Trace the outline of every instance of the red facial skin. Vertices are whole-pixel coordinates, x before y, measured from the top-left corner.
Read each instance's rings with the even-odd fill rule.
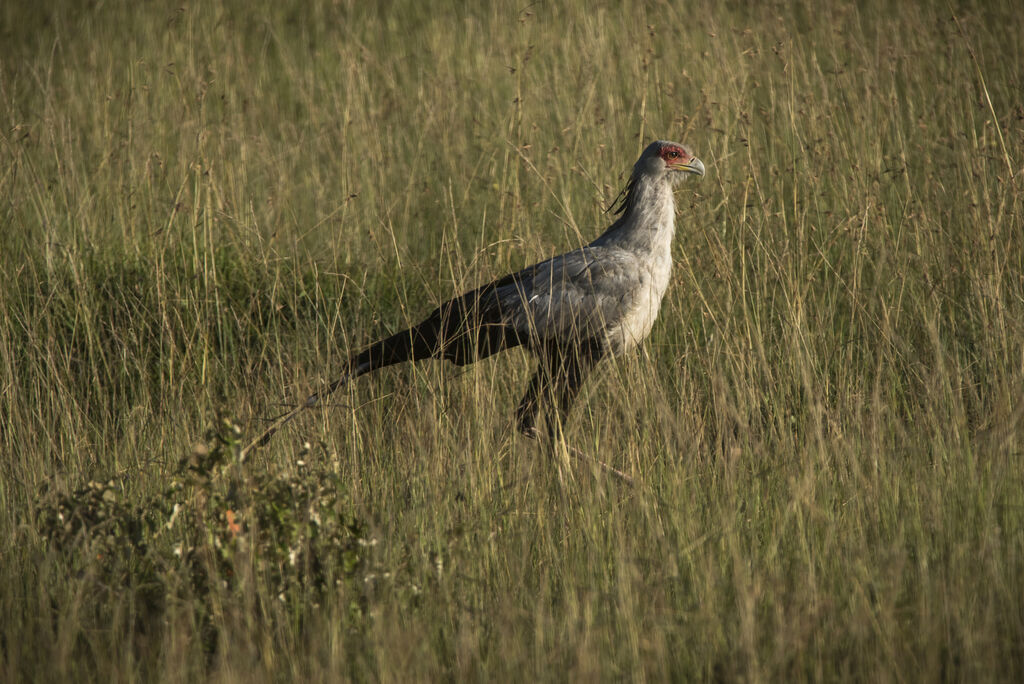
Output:
[[[686,165],[692,160],[692,156],[685,151],[682,147],[675,145],[666,145],[659,150],[659,155],[668,167],[674,168]]]

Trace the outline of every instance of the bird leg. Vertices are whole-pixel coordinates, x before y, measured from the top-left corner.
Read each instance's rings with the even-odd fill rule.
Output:
[[[554,437],[558,427],[568,415],[588,372],[596,360],[596,355],[585,349],[563,350],[551,345],[541,357],[541,362],[516,410],[517,426],[521,433],[530,437],[538,436],[536,422],[542,403],[547,403],[553,410],[549,412],[548,427],[549,436]]]
[[[531,379],[526,393],[517,407],[517,427],[522,434],[533,439],[540,437],[536,422],[542,401],[548,402],[553,410],[549,413],[547,423],[549,442],[553,447],[557,442],[558,434],[576,399],[589,371],[597,360],[593,355],[575,351],[567,353],[553,352],[546,356],[546,365],[543,360]],[[634,482],[632,477],[617,469],[587,455],[573,446],[566,444],[567,454],[577,460],[596,465],[625,484],[632,486]]]
[[[594,362],[594,358],[573,353],[566,358],[557,377],[557,405],[547,421],[551,447],[555,448],[559,435],[569,414],[571,408]],[[602,470],[613,476],[626,485],[633,486],[634,482],[632,477],[600,460],[589,456],[576,447],[563,441],[567,454],[578,461],[598,466]]]
[[[551,369],[551,397],[553,411],[549,414],[548,427],[550,436],[553,441],[567,419],[592,364],[589,358],[579,351],[574,350],[566,354],[561,354],[550,357]]]
[[[530,382],[526,393],[520,402],[516,410],[517,428],[522,434],[531,438],[537,438],[536,420],[540,407],[541,394],[544,390],[546,370],[540,366],[533,376]]]

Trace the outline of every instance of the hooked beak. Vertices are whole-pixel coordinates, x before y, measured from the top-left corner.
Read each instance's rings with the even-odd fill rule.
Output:
[[[705,168],[703,163],[697,157],[692,157],[689,163],[678,166],[677,170],[683,171],[703,177],[705,174]]]

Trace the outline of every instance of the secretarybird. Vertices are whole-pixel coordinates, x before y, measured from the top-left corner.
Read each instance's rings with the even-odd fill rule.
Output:
[[[418,324],[375,343],[352,356],[337,379],[292,410],[276,419],[241,452],[241,457],[268,440],[279,428],[303,411],[313,407],[349,380],[389,365],[430,358],[445,359],[460,367],[521,344],[539,357],[539,365],[516,412],[519,431],[535,437],[537,416],[543,403],[551,404],[558,415],[549,420],[549,427],[567,413],[591,367],[604,356],[618,356],[633,350],[651,331],[670,279],[675,206],[673,187],[692,174],[703,176],[706,168],[685,145],[666,141],[651,142],[635,163],[627,185],[614,206],[619,217],[601,236],[586,246],[539,263],[485,285],[446,302]]]

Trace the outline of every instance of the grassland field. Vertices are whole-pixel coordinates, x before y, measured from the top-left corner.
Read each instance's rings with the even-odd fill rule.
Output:
[[[7,2],[0,4],[0,540],[0,681],[1024,681],[1024,13],[1017,2],[504,2]],[[337,371],[351,350],[414,322],[448,296],[595,238],[640,149],[657,137],[687,142],[707,165],[707,177],[679,188],[674,275],[657,325],[639,353],[602,366],[555,444],[517,436],[511,415],[532,368],[528,355],[516,350],[463,369],[431,362],[393,368],[355,382],[242,462],[238,445]],[[630,474],[634,488],[567,456],[567,444]]]

